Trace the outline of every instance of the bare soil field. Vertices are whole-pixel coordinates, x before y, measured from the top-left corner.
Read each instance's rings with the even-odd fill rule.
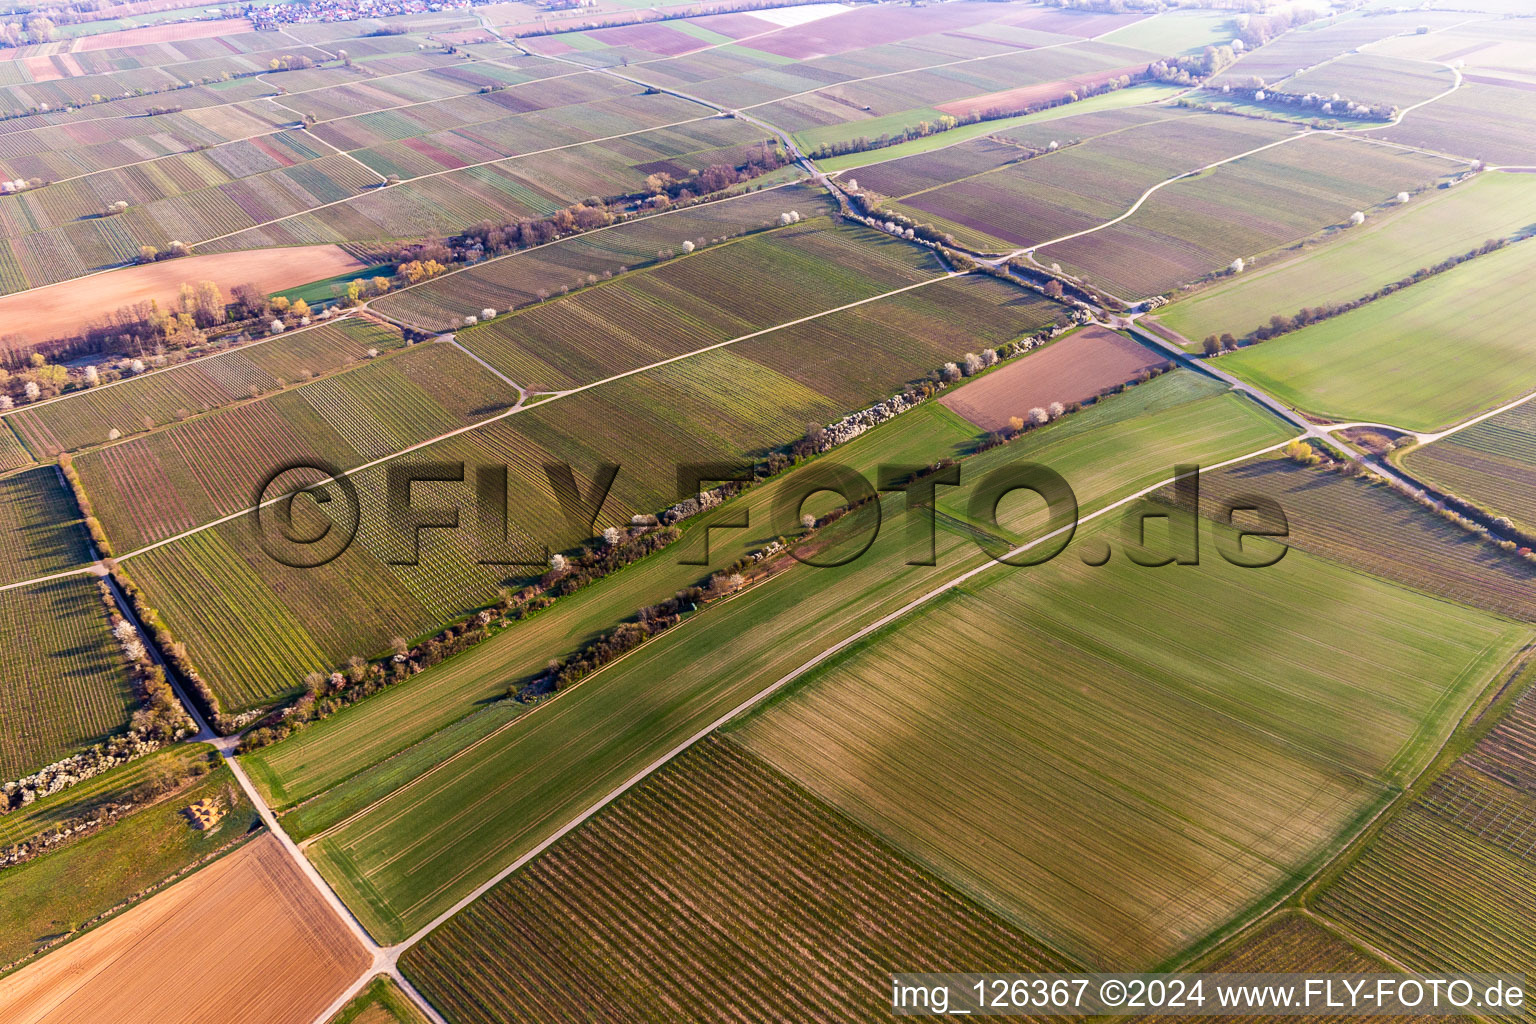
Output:
[[[76,52],[225,36],[254,31],[254,27],[247,18],[162,24],[81,37],[71,51]]]
[[[264,836],[0,983],[0,1019],[10,1024],[73,1024],[106,1020],[118,1024],[191,1024],[215,1020],[231,1024],[309,1024],[371,961],[287,857],[274,837]]]
[[[1144,65],[1132,65],[1055,81],[1020,87],[941,104],[935,108],[944,113],[958,116],[995,109],[1016,110],[1060,99],[1070,93],[1096,88],[1119,76],[1137,73],[1144,69]]]
[[[339,247],[326,245],[233,252],[190,257],[115,270],[81,281],[65,282],[0,298],[0,338],[39,341],[71,335],[89,320],[123,306],[150,300],[166,303],[177,299],[181,283],[213,280],[228,297],[231,287],[250,282],[269,293],[362,269],[365,265]]]
[[[1120,334],[1098,326],[1089,326],[1046,348],[941,398],[940,403],[984,430],[996,430],[1006,426],[1010,417],[1026,417],[1031,407],[1043,407],[1052,402],[1067,403],[1084,400],[1166,361],[1153,351]]]

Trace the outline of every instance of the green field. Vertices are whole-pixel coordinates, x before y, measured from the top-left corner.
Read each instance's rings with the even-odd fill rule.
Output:
[[[713,738],[697,745],[542,857],[483,897],[408,952],[401,966],[446,1017],[462,1024],[572,1020],[654,1020],[664,1004],[668,1020],[781,1020],[786,1010],[803,1020],[894,1021],[888,992],[870,979],[899,970],[1063,970],[1071,963],[958,895],[944,882],[909,863],[736,746]],[[598,913],[570,913],[574,906],[602,908]],[[515,957],[517,972],[496,968]]]
[[[0,584],[35,578],[70,569],[90,560],[89,546],[74,499],[56,466],[45,466],[0,478]]]
[[[629,657],[374,804],[309,846],[311,858],[375,935],[387,938],[408,934],[639,768],[815,653],[983,558],[966,530],[958,534],[939,530],[937,566],[909,566],[904,531],[883,530],[868,554],[840,568],[792,570],[729,601],[730,614],[707,610]],[[1085,508],[1164,477],[1180,461],[1214,462],[1276,442],[1286,435],[1277,422],[1214,384],[1173,373],[1009,447],[994,449],[975,461],[977,474],[1011,459],[1026,459],[1049,446],[1053,430],[1074,427],[1079,436],[1074,452],[1056,451],[1052,463],[1072,481]],[[887,515],[897,515],[900,498],[887,501]],[[1103,430],[1088,429],[1101,416]]]
[[[1112,32],[1103,37],[1104,42],[1133,47],[1165,55],[1198,54],[1207,46],[1218,46],[1230,43],[1234,31],[1233,18],[1226,11],[1169,11]]]
[[[386,975],[376,978],[350,1003],[329,1020],[328,1024],[427,1024],[427,1018],[402,990],[394,980]]]
[[[66,846],[0,872],[0,963],[11,963],[59,939],[187,869],[250,831],[259,822],[254,808],[239,789],[227,767],[220,765],[194,785]],[[203,798],[217,798],[227,811],[218,825],[207,833],[192,828],[183,812],[187,806]],[[110,786],[128,789],[141,778],[146,768],[132,763],[92,782],[93,797]],[[39,827],[47,827],[49,814],[63,812],[51,803],[35,816]],[[164,761],[185,760],[188,754],[170,750],[154,757]],[[72,807],[89,798],[72,790],[63,795]]]
[[[1536,353],[1524,328],[1524,287],[1536,269],[1536,243],[1517,243],[1351,312],[1224,357],[1220,366],[1301,410],[1339,421],[1374,421],[1426,432],[1442,428],[1498,405],[1536,386]]]
[[[1319,247],[1303,249],[1183,297],[1157,314],[1156,319],[1196,344],[1209,334],[1231,333],[1242,338],[1276,314],[1293,315],[1300,307],[1316,307],[1355,299],[1423,268],[1476,248],[1491,238],[1505,238],[1536,227],[1536,178],[1525,174],[1484,174],[1452,189],[1422,193],[1399,211],[1383,214]]]
[[[1347,834],[1428,763],[1468,703],[1531,633],[1530,628],[1400,589],[1295,550],[1267,570],[1240,569],[1215,556],[1216,530],[1207,525],[1198,567],[1141,568],[1121,556],[1096,569],[1075,558],[1081,547],[1041,568],[994,570],[832,663],[734,733],[755,752],[937,873],[1075,959],[1107,969],[1152,969],[1318,868]],[[1086,531],[1084,541],[1121,541],[1108,523]]]
[[[82,575],[0,592],[0,701],[4,724],[0,731],[0,781],[17,778],[123,730],[138,704],[125,658],[110,633],[107,613],[94,578]]]

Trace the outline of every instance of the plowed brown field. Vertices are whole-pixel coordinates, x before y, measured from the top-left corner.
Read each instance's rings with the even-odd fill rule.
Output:
[[[370,964],[369,957],[287,857],[276,839],[268,835],[256,840],[0,983],[0,1019],[9,1024],[172,1024],[308,1024]]]
[[[1087,399],[1116,384],[1126,382],[1144,370],[1167,362],[1155,352],[1120,334],[1098,326],[1089,326],[1034,354],[1025,357],[977,381],[950,392],[940,399],[942,404],[984,430],[996,430],[1006,426],[1011,417],[1026,418],[1031,407],[1046,407],[1052,402],[1070,403]]]

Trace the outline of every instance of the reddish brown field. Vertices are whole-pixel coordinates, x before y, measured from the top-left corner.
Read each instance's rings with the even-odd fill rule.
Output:
[[[247,18],[164,24],[106,33],[82,38],[70,49],[74,52],[223,36],[253,31],[253,26]]]
[[[370,958],[270,835],[264,835],[119,917],[0,982],[0,1019],[9,1024],[203,1024],[308,1024],[372,963]]]
[[[986,431],[1004,428],[1011,417],[1026,418],[1030,408],[1048,406],[1050,402],[1072,403],[1097,395],[1106,388],[1131,379],[1143,370],[1163,364],[1167,360],[1129,338],[1101,327],[1089,326],[1046,348],[1013,363],[973,383],[950,392],[940,399],[943,405]]]
[[[750,43],[751,48],[782,56],[801,59],[833,55],[860,48],[898,42],[918,36],[971,27],[997,18],[997,8],[987,3],[959,2],[924,8],[880,6],[853,10],[790,28]]]
[[[631,46],[664,56],[676,56],[706,47],[708,43],[679,31],[666,24],[642,24],[594,31],[586,34],[591,38],[611,46]]]
[[[41,83],[57,80],[65,76],[49,56],[33,56],[22,58],[22,62],[31,76],[34,82]]]
[[[937,109],[948,114],[960,116],[976,111],[999,109],[1011,110],[1047,103],[1061,98],[1072,92],[1095,88],[1123,74],[1133,74],[1144,69],[1142,65],[1134,65],[1065,79],[986,94],[938,105]]]
[[[38,341],[70,336],[92,318],[127,305],[150,300],[166,303],[176,299],[182,282],[215,281],[228,297],[231,287],[252,282],[268,293],[359,270],[365,265],[337,246],[306,246],[197,256],[111,271],[84,280],[66,282],[0,298],[0,338]]]

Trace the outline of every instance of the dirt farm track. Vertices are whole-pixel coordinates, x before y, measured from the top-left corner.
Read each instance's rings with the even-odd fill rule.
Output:
[[[0,982],[0,1019],[10,1024],[186,1024],[213,1021],[229,1024],[308,1024],[372,962],[294,866],[273,836],[257,839],[115,919]]]

